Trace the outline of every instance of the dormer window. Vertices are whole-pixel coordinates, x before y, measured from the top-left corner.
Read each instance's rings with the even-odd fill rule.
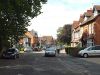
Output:
[[[85,22],[87,19],[87,17],[85,17],[84,20]]]
[[[93,10],[94,16],[97,16],[100,12],[100,5],[94,5]]]
[[[94,15],[94,16],[98,15],[98,13],[95,8]]]

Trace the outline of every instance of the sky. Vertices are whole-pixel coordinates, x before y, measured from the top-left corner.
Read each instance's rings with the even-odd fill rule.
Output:
[[[34,30],[37,32],[39,37],[46,36],[54,36],[52,37],[56,38],[57,30],[59,27],[62,27],[66,24],[72,24],[73,22],[74,21],[79,20],[80,14],[82,14],[88,10],[88,9],[93,8],[93,5],[100,5],[100,0],[48,0],[46,4],[43,5],[41,10],[43,13],[31,20],[31,24],[28,28],[29,31],[33,29]]]

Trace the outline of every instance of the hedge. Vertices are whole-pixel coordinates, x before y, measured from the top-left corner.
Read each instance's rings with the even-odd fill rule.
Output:
[[[72,55],[70,56],[76,56],[74,57],[78,56],[78,52],[83,49],[85,48],[79,47],[67,47],[65,48],[66,54]]]

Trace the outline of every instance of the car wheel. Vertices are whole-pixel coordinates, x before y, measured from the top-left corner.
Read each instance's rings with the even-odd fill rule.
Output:
[[[87,58],[88,56],[88,54],[86,53],[82,55],[84,56],[82,57]]]
[[[56,57],[56,55],[53,56]]]
[[[17,58],[15,54],[13,58],[14,59],[16,59]]]
[[[47,57],[46,53],[44,56]]]
[[[19,55],[17,55],[17,58],[19,58]]]
[[[55,58],[56,56],[56,52],[54,56]]]

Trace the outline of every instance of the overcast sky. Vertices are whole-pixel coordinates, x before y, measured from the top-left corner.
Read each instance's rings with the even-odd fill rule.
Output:
[[[31,20],[31,26],[27,28],[30,29],[28,30],[34,29],[36,32],[37,30],[38,36],[42,36],[47,35],[52,36],[56,38],[57,30],[59,27],[63,27],[65,24],[69,24],[73,23],[74,20],[78,20],[80,15],[81,14],[82,14],[86,11],[91,8],[93,8],[93,5],[100,5],[100,0],[48,0],[47,4],[43,5],[42,10],[41,10],[43,13],[35,18]]]

